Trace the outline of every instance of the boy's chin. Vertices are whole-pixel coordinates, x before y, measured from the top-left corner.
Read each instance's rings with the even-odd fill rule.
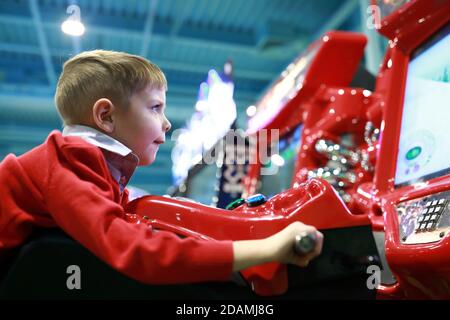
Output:
[[[146,166],[152,164],[155,160],[155,156],[149,156],[145,157],[140,157],[140,160],[138,166]]]

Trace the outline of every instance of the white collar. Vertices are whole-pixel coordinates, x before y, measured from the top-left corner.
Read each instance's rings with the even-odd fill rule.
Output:
[[[93,128],[87,126],[81,125],[68,125],[64,127],[62,134],[64,136],[75,136],[79,137],[88,142],[103,149],[116,153],[122,156],[126,156],[133,151],[127,147],[120,142],[113,138]]]
[[[127,147],[120,142],[109,136],[91,127],[80,125],[69,125],[64,127],[62,134],[64,136],[75,136],[81,138],[87,142],[100,148],[105,158],[111,174],[118,183],[121,191],[121,193],[131,178],[139,162],[139,158]]]

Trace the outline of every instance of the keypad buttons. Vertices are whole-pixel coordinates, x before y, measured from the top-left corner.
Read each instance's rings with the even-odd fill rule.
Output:
[[[440,218],[444,211],[447,205],[448,199],[442,198],[440,199],[435,199],[426,201],[422,201],[421,204],[425,206],[422,208],[421,213],[417,220],[418,225],[415,229],[415,232],[419,232],[430,231],[435,230]]]

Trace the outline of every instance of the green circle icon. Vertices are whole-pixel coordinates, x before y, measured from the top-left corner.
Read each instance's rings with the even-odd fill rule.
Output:
[[[406,159],[408,160],[412,160],[418,157],[421,153],[422,152],[422,148],[420,146],[416,146],[409,150],[406,154]]]

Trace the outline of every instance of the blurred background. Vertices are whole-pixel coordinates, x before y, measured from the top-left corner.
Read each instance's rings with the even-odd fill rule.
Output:
[[[83,50],[102,49],[123,51],[144,56],[160,66],[165,73],[169,83],[167,98],[167,115],[172,123],[172,132],[184,126],[195,110],[200,85],[206,78],[210,69],[223,70],[226,61],[231,61],[233,66],[234,99],[237,111],[237,128],[246,128],[247,108],[256,102],[263,92],[304,49],[328,30],[345,30],[365,33],[369,39],[363,63],[369,72],[375,74],[387,43],[373,30],[367,29],[368,0],[82,0],[74,1],[52,0],[0,0],[0,161],[9,153],[19,155],[43,142],[50,131],[62,127],[53,100],[55,86],[63,64],[68,58]],[[161,147],[156,161],[150,166],[138,169],[130,184],[153,194],[164,194],[173,182],[171,151],[174,145],[169,133],[165,144]],[[71,35],[62,31],[62,24],[68,19],[80,21],[84,27],[83,35],[79,25],[64,27]]]

